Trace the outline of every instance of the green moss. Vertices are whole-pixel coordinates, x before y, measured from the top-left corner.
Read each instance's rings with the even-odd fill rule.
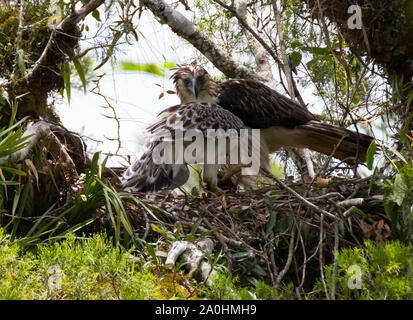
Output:
[[[342,250],[338,255],[337,260],[337,269],[336,276],[333,275],[333,265],[325,266],[325,281],[327,290],[330,295],[334,284],[335,288],[335,295],[337,299],[342,299],[383,300],[388,299],[392,300],[413,299],[413,265],[412,248],[404,245],[397,241],[392,242],[385,244],[374,244],[369,241],[365,243],[365,249],[354,248]],[[314,290],[318,293],[316,298],[325,298],[325,294],[321,280],[318,280]]]
[[[131,259],[131,251],[126,251],[114,246],[110,240],[104,234],[82,239],[76,239],[74,235],[69,235],[65,241],[40,244],[33,248],[31,252],[23,252],[18,241],[10,241],[9,237],[0,228],[0,299],[156,299],[162,296],[157,276],[143,267],[143,259]]]

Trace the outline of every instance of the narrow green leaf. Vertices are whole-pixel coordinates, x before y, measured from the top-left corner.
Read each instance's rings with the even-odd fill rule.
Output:
[[[40,218],[36,220],[35,224],[34,224],[26,235],[26,237],[30,237],[36,229],[45,216],[47,216],[53,209],[56,205],[58,203],[54,203],[49,209],[40,216]]]
[[[163,66],[164,68],[168,69],[172,68],[176,66],[174,62],[165,62]]]
[[[199,236],[199,239],[202,239],[210,236],[215,232],[219,231],[219,230],[218,226],[217,228],[214,228],[203,233]]]
[[[78,59],[74,59],[73,62],[78,74],[82,84],[84,91],[85,94],[86,92],[86,82],[85,73],[83,68],[79,60]]]
[[[66,238],[68,234],[77,232],[78,231],[86,226],[90,224],[99,218],[100,217],[92,217],[94,218],[90,218],[70,228],[58,235],[53,237],[48,238],[48,240],[55,240],[59,239]]]
[[[0,169],[4,171],[11,172],[9,173],[16,174],[22,176],[26,176],[26,173],[20,170],[13,168],[8,167],[0,166]]]
[[[121,62],[120,65],[121,69],[125,71],[138,71],[150,73],[159,76],[164,76],[166,75],[162,72],[162,68],[156,64],[148,63],[150,64],[139,64],[131,62]]]
[[[71,92],[71,88],[70,77],[71,76],[70,71],[70,67],[68,62],[67,61],[62,64],[61,69],[64,81],[65,88],[67,96],[68,102],[70,103]]]
[[[164,237],[165,240],[168,240],[168,236],[166,232],[165,231],[161,229],[157,226],[155,224],[151,224],[151,226],[152,230],[160,234]]]
[[[17,213],[17,217],[22,217],[24,209],[25,209],[28,196],[29,192],[29,184],[26,184],[23,189],[21,198],[20,199],[19,208]],[[15,237],[20,223],[20,219],[18,219],[13,223],[13,227],[11,233],[11,239],[15,239],[13,238]]]
[[[275,225],[277,216],[277,213],[275,211],[271,211],[270,214],[269,219],[266,225],[266,234],[270,233],[273,229]]]
[[[17,101],[15,100],[13,104],[12,113],[12,114],[10,118],[9,127],[11,127],[12,126],[16,116],[17,112]]]
[[[405,124],[405,125],[400,134],[400,141],[403,143],[405,143],[409,141],[407,137],[408,132],[409,134],[410,123],[413,119],[413,113],[406,119]],[[413,99],[413,92],[411,96]]]
[[[202,221],[202,217],[201,217],[197,219],[191,228],[190,234],[192,234],[194,236]]]
[[[151,256],[153,260],[157,265],[158,261],[158,260],[155,249],[149,244],[150,243],[145,242],[146,248],[150,256]]]
[[[372,170],[373,164],[374,155],[376,151],[377,148],[375,143],[373,139],[367,150],[366,159],[367,168],[370,170]]]

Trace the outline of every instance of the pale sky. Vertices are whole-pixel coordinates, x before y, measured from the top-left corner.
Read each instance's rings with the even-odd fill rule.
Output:
[[[157,99],[163,91],[175,89],[169,77],[170,73],[167,69],[166,77],[161,77],[142,72],[130,72],[118,70],[114,70],[109,62],[102,68],[97,70],[97,74],[107,73],[105,77],[100,81],[101,92],[108,98],[110,103],[116,109],[117,115],[121,122],[120,134],[122,146],[121,154],[129,154],[133,157],[137,155],[143,140],[144,128],[154,121],[159,112],[169,106],[180,103],[177,95],[164,94],[163,98]],[[82,90],[72,89],[70,105],[66,100],[57,108],[63,123],[67,128],[103,142],[99,144],[92,140],[86,139],[89,149],[111,153],[115,152],[119,144],[115,141],[109,141],[104,137],[117,138],[117,124],[115,120],[106,118],[101,114],[112,116],[114,111],[100,107],[107,105],[103,98],[88,91],[94,87],[91,82],[85,95]],[[161,25],[152,18],[148,13],[144,12],[141,18],[139,30],[146,38],[139,34],[140,38],[138,43],[132,46],[125,44],[122,48],[127,51],[116,55],[117,61],[130,61],[136,63],[156,63],[161,64],[165,61],[170,62],[181,63],[190,58],[187,54],[193,54],[190,50],[186,49],[183,41],[179,40],[166,25]],[[118,159],[114,157],[112,161],[115,166]]]

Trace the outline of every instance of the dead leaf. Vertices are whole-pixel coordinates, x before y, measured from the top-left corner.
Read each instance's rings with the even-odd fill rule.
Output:
[[[4,181],[6,181],[5,176],[4,178],[3,172],[0,167],[0,178]],[[4,188],[5,192],[5,196],[6,200],[8,200],[8,196],[7,187],[5,184]]]
[[[25,159],[26,166],[27,165],[30,169],[30,170],[33,174],[35,177],[37,189],[40,190],[39,187],[39,179],[37,170],[35,166],[31,160],[29,159]]]
[[[369,238],[370,237],[369,233],[370,234],[372,228],[367,225],[363,220],[360,220],[360,227],[362,230],[365,236],[365,237]]]
[[[329,182],[329,179],[327,178],[321,178],[319,177],[314,184],[315,187],[321,188],[327,186]]]

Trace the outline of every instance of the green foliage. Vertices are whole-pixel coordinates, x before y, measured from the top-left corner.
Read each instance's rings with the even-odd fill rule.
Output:
[[[102,175],[107,159],[107,156],[101,164],[100,161],[100,153],[95,153],[92,159],[91,166],[86,172],[83,189],[81,193],[75,197],[74,204],[69,210],[69,225],[76,225],[65,232],[73,232],[92,222],[97,218],[89,218],[91,212],[98,210],[104,206],[112,224],[115,234],[115,241],[119,244],[122,235],[128,239],[130,243],[124,243],[125,246],[129,246],[136,241],[130,222],[123,204],[123,199],[130,198],[130,194],[123,197],[118,193]]]
[[[24,118],[15,124],[10,125],[9,127],[0,131],[0,159],[9,156],[18,151],[22,149],[27,144],[27,140],[28,136],[22,138],[22,131],[21,124],[28,118]],[[0,168],[7,171],[7,167],[0,167]]]
[[[226,271],[220,270],[212,280],[212,284],[209,286],[202,285],[198,287],[199,292],[199,296],[211,300],[281,300],[292,299],[294,298],[293,287],[292,283],[283,289],[278,289],[262,281],[254,281],[253,286],[240,286],[238,277],[233,277]]]
[[[376,151],[376,145],[374,141],[374,139],[369,146],[367,150],[366,161],[367,168],[370,170],[372,170],[373,166],[373,158]]]
[[[337,257],[337,272],[335,278],[333,271],[334,265],[328,265],[324,267],[325,280],[327,289],[330,296],[334,282],[335,288],[335,297],[338,299],[366,299],[370,300],[383,299],[413,299],[413,265],[412,248],[401,244],[400,242],[396,241],[385,244],[375,244],[369,241],[365,243],[365,249],[354,248],[342,250]],[[317,293],[317,298],[326,298],[321,280],[318,280],[315,286],[315,290]]]
[[[412,164],[406,162],[402,163],[396,162],[398,173],[391,178],[385,186],[383,202],[385,211],[391,222],[392,230],[399,239],[406,242],[413,243],[413,168]]]
[[[146,64],[141,64],[132,62],[122,61],[124,62],[120,62],[120,66],[121,70],[128,71],[137,71],[144,72],[163,77],[165,76],[165,74],[164,70],[167,69],[171,68],[175,66],[174,63],[170,62],[166,62],[162,65],[160,65],[152,63]]]
[[[116,245],[104,234],[86,238],[78,239],[72,234],[68,234],[64,241],[38,244],[29,252],[23,251],[19,240],[11,241],[9,236],[5,234],[4,229],[0,229],[0,299],[156,299],[161,297],[158,277],[143,267],[143,259],[131,256],[133,250],[125,251]]]
[[[37,22],[36,27],[28,28],[24,31],[22,45],[25,55],[21,57],[23,64],[36,61],[40,56],[48,40],[48,35],[50,31],[47,24],[47,19],[42,21],[43,18],[50,16],[48,11],[50,4],[50,0],[45,1],[25,1],[24,16],[24,25],[31,25]],[[18,13],[15,7],[1,5],[0,10],[0,74],[7,75],[12,74],[15,61],[16,51],[15,43],[17,34],[18,24]]]
[[[245,53],[250,51],[242,31],[237,25],[233,23],[234,19],[231,14],[225,11],[218,5],[210,1],[200,0],[194,1],[194,7],[200,11],[196,12],[195,11],[194,20],[195,25],[207,36],[213,41],[220,44],[220,47],[230,56],[240,55],[241,56],[245,55]],[[226,2],[229,4],[229,1],[223,1]]]

